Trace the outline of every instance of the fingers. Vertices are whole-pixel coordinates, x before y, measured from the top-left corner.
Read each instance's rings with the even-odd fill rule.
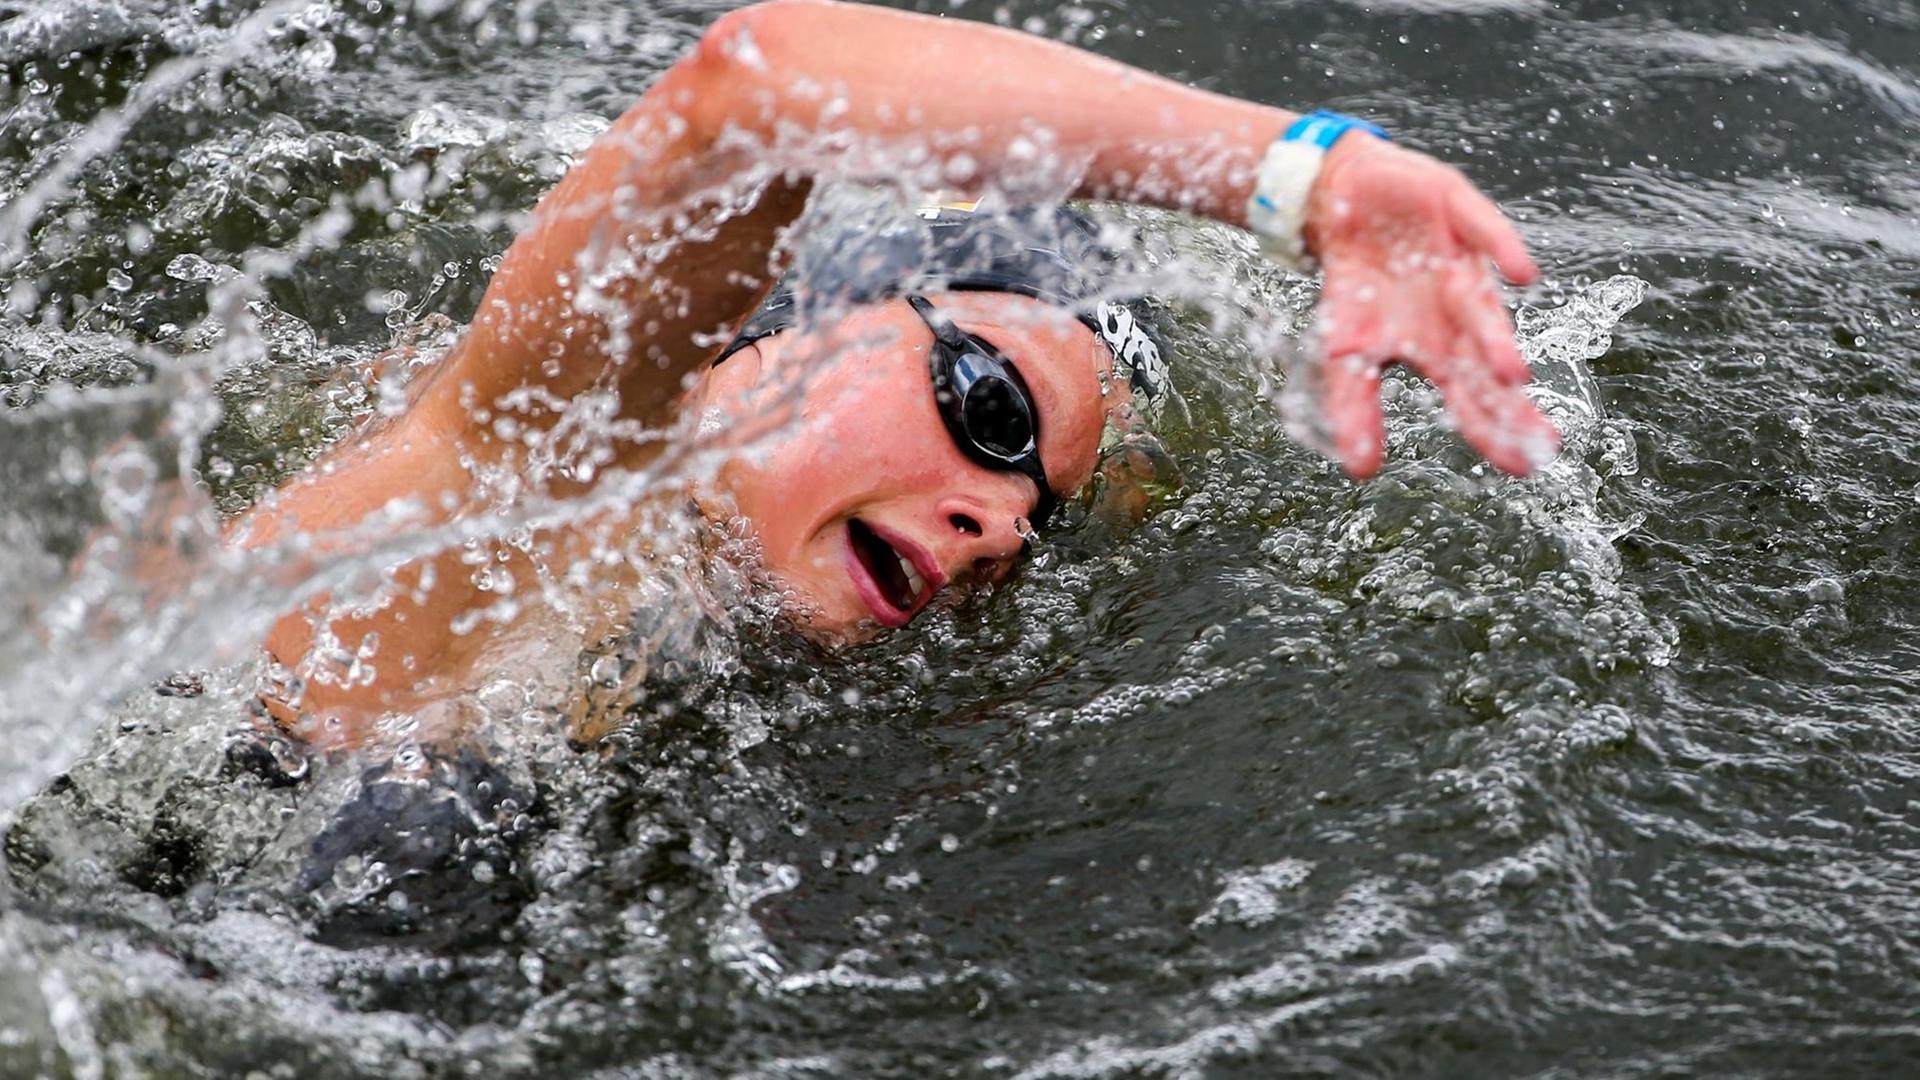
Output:
[[[1522,391],[1532,374],[1515,341],[1512,321],[1479,255],[1490,251],[1510,277],[1525,281],[1538,273],[1513,229],[1481,195],[1462,185],[1483,234],[1472,240],[1480,248],[1396,265],[1394,252],[1376,249],[1324,258],[1327,275],[1321,301],[1319,402],[1334,454],[1352,476],[1365,480],[1382,465],[1386,438],[1379,396],[1383,369],[1392,360],[1406,361],[1438,386],[1462,436],[1486,459],[1505,472],[1523,476],[1551,459],[1559,447],[1559,434]]]
[[[1321,352],[1318,371],[1319,405],[1336,457],[1350,475],[1363,480],[1378,472],[1385,452],[1384,422],[1379,401],[1380,376],[1387,362],[1386,323],[1381,311],[1388,297],[1387,282],[1378,275],[1335,263],[1328,265],[1316,334]]]
[[[1472,349],[1465,356],[1478,359],[1499,382],[1510,385],[1523,385],[1531,379],[1530,367],[1517,346],[1512,319],[1482,269],[1465,267],[1450,275],[1446,287],[1447,304]]]
[[[1551,460],[1559,448],[1559,433],[1524,393],[1520,384],[1498,380],[1491,368],[1473,357],[1479,343],[1471,333],[1462,333],[1455,343],[1455,360],[1428,370],[1462,436],[1480,454],[1502,471],[1523,476]]]
[[[1473,344],[1478,346],[1481,362],[1498,381],[1512,387],[1522,387],[1531,380],[1530,366],[1520,351],[1515,340],[1512,322],[1504,310],[1496,308],[1476,315],[1468,329]]]
[[[1514,475],[1527,475],[1552,459],[1559,449],[1559,433],[1524,393],[1526,365],[1515,350],[1512,358],[1522,375],[1517,379],[1505,378],[1483,354],[1483,342],[1472,329],[1462,329],[1442,360],[1434,354],[1408,359],[1437,385],[1461,436],[1495,467]],[[1380,400],[1381,379],[1388,358],[1376,348],[1350,348],[1339,352],[1329,348],[1320,369],[1320,405],[1332,438],[1334,453],[1348,473],[1358,479],[1369,479],[1381,468],[1385,446],[1384,422]],[[1512,350],[1510,334],[1504,346]]]
[[[1466,244],[1492,259],[1507,280],[1520,285],[1532,284],[1539,276],[1539,269],[1526,250],[1524,242],[1512,224],[1491,200],[1463,180],[1450,194],[1448,201],[1454,229]]]
[[[1379,397],[1383,363],[1362,353],[1348,352],[1341,354],[1329,354],[1323,359],[1321,377],[1323,411],[1331,428],[1336,456],[1349,474],[1359,480],[1374,476],[1381,466],[1385,446],[1384,423]]]

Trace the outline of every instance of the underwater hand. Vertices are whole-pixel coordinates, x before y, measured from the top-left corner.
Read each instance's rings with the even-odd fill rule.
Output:
[[[1463,437],[1492,464],[1509,473],[1524,475],[1551,458],[1559,443],[1558,432],[1522,392],[1531,374],[1515,343],[1512,321],[1496,289],[1488,260],[1515,284],[1530,284],[1539,274],[1518,234],[1497,207],[1457,170],[1434,159],[1372,138],[1349,136],[1336,145],[1315,185],[1306,223],[1306,241],[1325,271],[1318,318],[1321,405],[1337,456],[1350,474],[1364,479],[1379,470],[1385,447],[1380,395],[1380,379],[1389,363],[1404,363],[1436,384]]]

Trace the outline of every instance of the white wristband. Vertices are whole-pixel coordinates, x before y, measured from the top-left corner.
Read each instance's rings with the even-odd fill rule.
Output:
[[[1389,137],[1382,129],[1365,121],[1325,110],[1300,117],[1269,147],[1260,166],[1246,212],[1249,229],[1257,235],[1266,254],[1280,264],[1300,270],[1308,266],[1304,230],[1312,189],[1332,145],[1350,130],[1357,129],[1384,140]]]
[[[1255,234],[1267,256],[1283,266],[1302,270],[1308,264],[1304,236],[1304,228],[1311,191],[1326,157],[1326,151],[1314,143],[1281,139],[1270,145],[1260,166],[1246,213],[1249,228]]]

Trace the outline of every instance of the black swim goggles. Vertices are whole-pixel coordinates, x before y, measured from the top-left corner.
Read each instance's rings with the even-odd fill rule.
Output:
[[[929,359],[936,406],[954,442],[967,457],[990,469],[1018,472],[1032,479],[1039,495],[1029,521],[1032,528],[1039,529],[1058,505],[1037,451],[1039,412],[1019,371],[991,344],[958,328],[920,295],[907,295],[906,300],[932,331],[935,343]]]

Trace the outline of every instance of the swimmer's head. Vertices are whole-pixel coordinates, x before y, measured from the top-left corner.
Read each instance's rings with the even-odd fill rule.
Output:
[[[1034,218],[1000,219],[984,228],[946,211],[923,215],[934,248],[908,253],[912,269],[901,273],[899,245],[877,257],[871,232],[839,253],[856,270],[797,271],[812,287],[778,290],[695,391],[704,418],[739,434],[751,448],[730,458],[713,486],[752,527],[763,567],[795,596],[813,632],[841,640],[910,621],[945,586],[999,581],[1011,572],[1045,503],[1079,494],[1102,472],[1102,448],[1122,432],[1137,432],[1167,389],[1161,351],[1131,307],[1099,295],[1099,272],[1112,262],[1092,244],[1092,227],[1076,215],[1049,216],[1042,224],[1072,230],[1068,240],[1034,235]],[[940,351],[935,328],[950,344],[970,340],[1006,368],[987,375],[1025,418],[1008,428],[935,394]],[[999,444],[1023,439],[1030,421],[1034,442],[1025,455]]]

